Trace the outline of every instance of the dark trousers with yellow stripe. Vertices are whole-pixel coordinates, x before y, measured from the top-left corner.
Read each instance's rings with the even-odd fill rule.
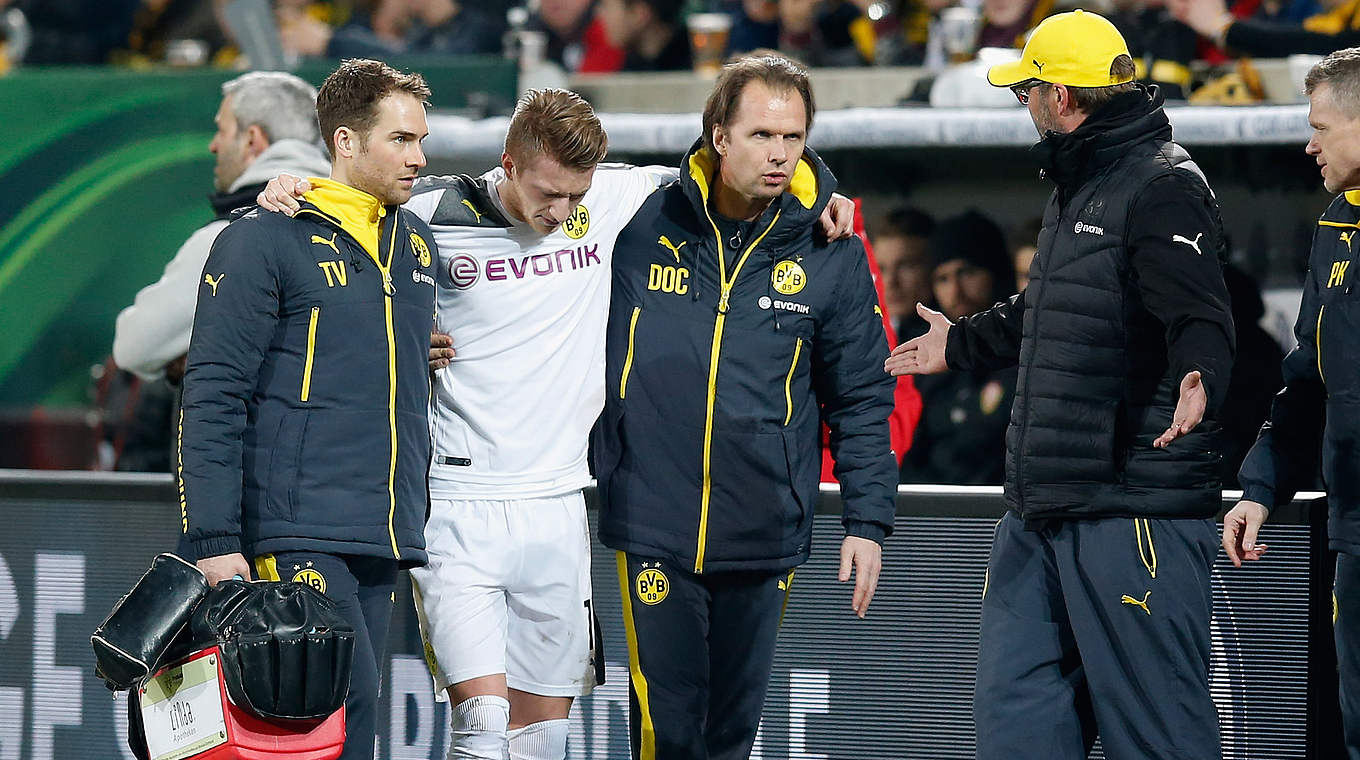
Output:
[[[1221,756],[1216,709],[1209,692],[1211,594],[1209,573],[1220,542],[1213,521],[1114,518],[1082,520],[1052,520],[1028,525],[1011,511],[998,523],[985,584],[975,700],[978,760],[1041,758],[1048,760],[1084,760],[1098,733],[1108,760],[1215,760]]]
[[[373,760],[376,731],[377,709],[381,671],[381,658],[384,654],[391,616],[398,566],[395,560],[377,557],[345,556],[299,551],[258,556],[254,561],[257,577],[264,580],[289,580],[308,583],[336,602],[339,611],[354,627],[356,636],[349,692],[345,700],[346,740],[341,760]]]
[[[1340,705],[1348,760],[1360,760],[1360,556],[1338,551],[1334,587],[1334,630],[1340,686]]]
[[[773,662],[775,640],[794,572],[790,571],[725,572],[697,575],[660,560],[619,552],[618,563],[630,664],[630,735],[634,760],[743,760],[749,756],[758,727]]]

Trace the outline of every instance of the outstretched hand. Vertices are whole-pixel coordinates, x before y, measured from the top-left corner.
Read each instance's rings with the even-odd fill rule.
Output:
[[[926,333],[896,347],[886,361],[884,367],[885,371],[894,376],[906,374],[937,374],[948,370],[945,355],[948,333],[953,323],[941,313],[918,303],[916,307],[917,313],[929,324],[929,329]]]
[[[1189,433],[1202,421],[1207,405],[1207,394],[1202,383],[1201,372],[1192,370],[1181,380],[1178,403],[1174,411],[1172,425],[1153,442],[1154,447],[1165,448],[1174,440]]]

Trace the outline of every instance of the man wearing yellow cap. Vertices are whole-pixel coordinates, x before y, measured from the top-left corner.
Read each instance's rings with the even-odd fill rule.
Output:
[[[1219,541],[1213,518],[1221,503],[1218,430],[1213,417],[1225,394],[1233,359],[1233,329],[1221,267],[1226,254],[1217,204],[1201,171],[1175,142],[1157,88],[1134,84],[1134,62],[1116,28],[1096,14],[1079,11],[1051,16],[1035,29],[1018,61],[992,67],[989,82],[1012,89],[1027,108],[1042,138],[1032,151],[1054,184],[1026,290],[985,312],[951,322],[943,315],[917,305],[931,331],[895,349],[885,367],[894,374],[1020,367],[1007,440],[1005,496],[1009,510],[997,527],[985,584],[975,704],[979,760],[1022,758],[1080,760],[1098,735],[1110,760],[1210,760],[1220,757],[1217,714],[1209,692],[1211,569]]]

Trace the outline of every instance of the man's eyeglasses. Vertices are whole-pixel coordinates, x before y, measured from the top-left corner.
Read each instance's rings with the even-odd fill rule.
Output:
[[[1043,83],[1035,78],[1012,86],[1010,89],[1014,94],[1021,105],[1028,105],[1030,97],[1030,92],[1033,88]]]

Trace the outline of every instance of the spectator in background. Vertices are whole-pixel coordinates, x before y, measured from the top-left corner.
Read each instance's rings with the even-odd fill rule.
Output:
[[[993,371],[984,370],[916,376],[917,386],[924,408],[911,447],[902,463],[900,482],[964,485],[995,485],[1004,482],[1005,436],[1017,374],[1015,366]],[[933,294],[941,312],[954,321],[985,310],[1012,294],[1013,270],[1002,231],[993,221],[973,209],[967,213],[942,221],[929,240],[929,255],[933,265],[931,279]]]
[[[932,266],[928,251],[929,238],[935,227],[933,218],[921,210],[910,207],[899,207],[887,213],[875,227],[871,242],[882,280],[885,307],[899,342],[903,342],[924,333],[929,327],[916,313],[915,304],[919,302],[933,304],[930,278]]]
[[[133,18],[132,28],[125,43],[126,52],[115,52],[113,62],[117,64],[167,60],[167,43],[182,41],[201,44],[202,60],[187,59],[173,62],[183,65],[211,63],[215,55],[228,47],[229,41],[211,0],[143,0]]]
[[[1282,363],[1284,355],[1281,345],[1259,325],[1265,309],[1259,284],[1239,268],[1229,265],[1224,268],[1224,276],[1231,302],[1232,316],[1236,331],[1237,358],[1234,363],[1220,416],[1222,433],[1222,475],[1225,488],[1238,488],[1238,471],[1247,453],[1255,442],[1262,425],[1269,415],[1274,397],[1283,385]]]
[[[1225,0],[1168,0],[1168,6],[1175,17],[1220,47],[1242,54],[1263,57],[1283,57],[1299,53],[1324,55],[1343,48],[1360,45],[1360,0],[1326,0],[1323,11],[1298,23],[1285,19],[1273,19],[1254,16],[1241,18],[1230,11]]]
[[[598,73],[618,71],[624,64],[624,51],[609,44],[602,21],[596,14],[594,0],[541,0],[536,13],[531,16],[526,29],[544,32],[547,37],[546,58],[565,70]]]
[[[160,280],[140,290],[133,304],[118,314],[112,355],[118,366],[146,380],[165,378],[177,385],[183,372],[204,263],[218,234],[226,227],[229,213],[235,208],[253,205],[255,197],[269,179],[282,172],[323,176],[329,173],[329,161],[320,147],[315,106],[316,89],[293,75],[276,72],[253,72],[222,84],[223,97],[215,119],[217,130],[208,148],[216,157],[212,203],[216,218],[193,233],[166,266]]]
[[[344,58],[387,58],[399,55],[457,56],[498,54],[502,48],[502,38],[506,28],[504,17],[456,0],[378,0],[368,18],[359,16],[337,29],[303,12],[280,8],[280,34],[286,51],[305,57]]]
[[[140,0],[14,0],[12,6],[23,12],[31,31],[31,39],[22,62],[28,65],[70,64],[75,65],[98,65],[106,63],[111,52],[126,45]]]
[[[607,41],[610,45],[624,51],[623,71],[655,71],[688,70],[692,64],[688,34],[682,22],[683,0],[597,0],[596,15],[602,21]]]
[[[1177,20],[1166,7],[1165,0],[1119,0],[1110,20],[1126,39],[1137,69],[1136,78],[1141,81],[1159,85],[1167,99],[1182,100],[1188,96],[1192,77],[1189,63],[1195,59],[1199,40],[1194,30]]]
[[[1028,32],[1053,11],[1054,0],[982,0],[983,23],[978,35],[977,47],[1019,48],[1023,46]]]
[[[951,4],[948,0],[893,0],[893,13],[886,19],[880,20],[876,25],[880,32],[879,39],[875,49],[875,62],[895,65],[921,65],[925,59],[931,23],[938,12]]]
[[[742,0],[729,39],[729,53],[739,54],[762,49],[772,49],[797,58],[810,66],[857,66],[874,62],[876,35],[872,25],[858,5],[842,0]]]
[[[1028,285],[1030,269],[1037,250],[1038,237],[1042,227],[1042,219],[1034,216],[1013,230],[1009,245],[1015,280],[1015,292],[1023,292]]]

